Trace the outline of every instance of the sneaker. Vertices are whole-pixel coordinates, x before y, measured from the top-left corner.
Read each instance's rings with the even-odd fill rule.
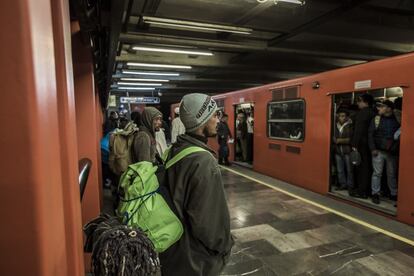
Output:
[[[380,199],[378,194],[374,194],[373,196],[372,194],[372,202],[375,204],[380,204]]]
[[[345,186],[339,186],[334,188],[336,189],[334,190],[339,191],[345,190],[348,188]]]

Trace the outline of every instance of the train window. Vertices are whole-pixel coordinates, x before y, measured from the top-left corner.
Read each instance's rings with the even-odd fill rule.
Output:
[[[269,103],[268,108],[268,136],[269,138],[285,140],[298,141],[303,141],[305,132],[305,104],[304,100],[300,99],[298,100],[278,101]]]

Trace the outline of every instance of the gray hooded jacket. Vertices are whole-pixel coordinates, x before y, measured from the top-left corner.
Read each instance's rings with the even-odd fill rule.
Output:
[[[180,135],[172,148],[170,158],[183,149],[192,146],[200,146],[208,151],[194,153],[184,158],[167,171],[169,188],[178,216],[184,227],[184,233],[180,240],[166,251],[160,255],[163,276],[174,275],[196,276],[203,275],[209,276],[218,275],[224,267],[229,255],[233,244],[233,240],[230,231],[230,220],[220,170],[214,157],[214,152],[201,140],[187,134]]]
[[[145,108],[142,114],[142,125],[139,127],[139,131],[136,135],[134,141],[134,145],[133,149],[134,153],[134,162],[139,162],[143,161],[154,162],[156,161],[156,155],[157,151],[156,147],[155,132],[153,125],[154,118],[158,116],[162,116],[162,113],[154,107],[145,107]]]

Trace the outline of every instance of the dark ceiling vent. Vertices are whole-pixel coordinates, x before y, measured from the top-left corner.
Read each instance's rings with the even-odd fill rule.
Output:
[[[281,150],[281,146],[282,145],[278,144],[269,143],[268,147],[270,148],[268,149],[280,151]]]
[[[283,93],[283,89],[276,89],[278,90],[273,90],[272,93],[272,100],[276,101],[279,100],[283,100],[284,96]]]
[[[218,99],[217,98],[216,103],[219,108],[222,107],[224,108],[224,99]]]
[[[299,147],[290,146],[286,146],[286,152],[288,152],[296,154],[300,154],[301,152],[301,148]]]
[[[295,87],[286,88],[284,89],[285,95],[285,99],[295,99],[299,97],[298,88],[297,86]]]
[[[290,87],[278,89],[272,91],[272,99],[273,101],[277,101],[289,99],[295,99],[299,98],[299,86],[293,86],[295,87]]]

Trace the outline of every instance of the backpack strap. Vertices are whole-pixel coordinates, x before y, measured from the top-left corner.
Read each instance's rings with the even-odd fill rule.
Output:
[[[174,165],[182,159],[187,156],[193,153],[198,152],[207,152],[207,150],[197,146],[190,146],[181,151],[171,159],[166,162],[166,164],[165,168],[168,169]],[[166,152],[168,151],[169,153],[170,149],[170,147]],[[168,157],[168,152],[167,155]]]

